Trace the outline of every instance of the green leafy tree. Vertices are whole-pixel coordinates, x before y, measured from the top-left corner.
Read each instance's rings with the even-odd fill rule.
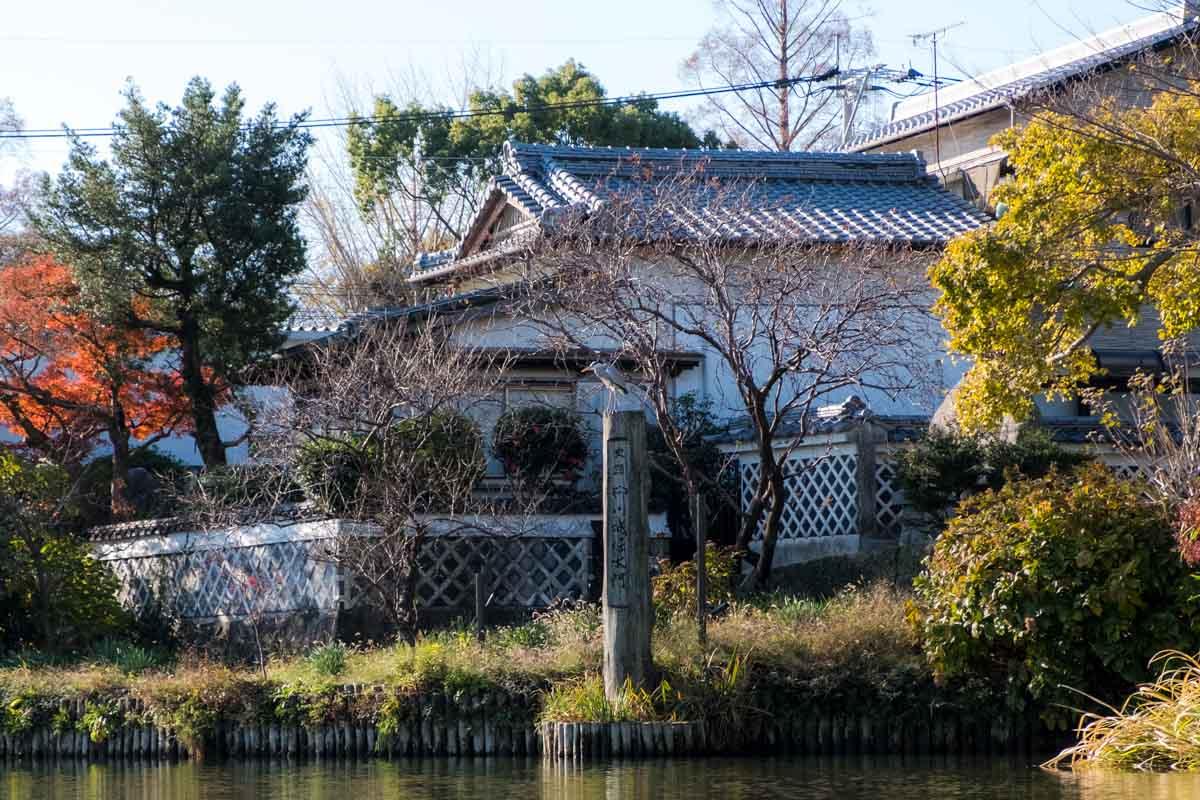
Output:
[[[5,612],[0,618],[0,644],[32,643],[46,649],[61,650],[113,632],[124,618],[116,598],[117,583],[115,577],[89,554],[85,546],[70,533],[75,524],[71,480],[63,469],[48,464],[28,462],[8,453],[0,456],[0,598]]]
[[[537,77],[527,74],[515,81],[511,89],[479,89],[469,95],[467,107],[470,112],[501,112],[482,116],[455,116],[451,108],[403,102],[383,94],[376,98],[371,114],[349,130],[347,144],[361,206],[370,214],[388,217],[393,247],[408,256],[421,248],[447,245],[460,235],[477,206],[479,190],[490,176],[499,171],[502,146],[509,138],[532,143],[606,146],[675,147],[719,146],[712,133],[701,139],[679,115],[659,109],[656,100],[645,98],[622,104],[594,105],[608,96],[601,82],[583,66],[571,60]]]
[[[1193,652],[1198,643],[1194,581],[1176,549],[1171,522],[1164,505],[1145,498],[1145,485],[1121,479],[1098,463],[1072,474],[1054,473],[1041,478],[1018,481],[968,499],[935,544],[924,574],[915,581],[916,598],[909,611],[931,664],[942,678],[981,678],[1006,691],[1011,704],[1020,709],[1032,700],[1040,706],[1045,717],[1066,723],[1074,715],[1066,710],[1087,703],[1080,691],[1109,702],[1125,695],[1134,684],[1149,677],[1148,661],[1164,648]]]
[[[973,365],[956,392],[956,407],[965,425],[995,427],[1007,414],[1021,419],[1033,411],[1033,398],[1040,392],[1070,397],[1100,371],[1088,344],[1092,334],[1105,326],[1155,325],[1158,317],[1163,339],[1178,338],[1200,327],[1200,272],[1196,259],[1200,228],[1194,224],[1196,190],[1200,176],[1200,84],[1177,78],[1195,65],[1171,70],[1178,77],[1146,107],[1128,107],[1133,92],[1127,87],[1106,98],[1073,93],[1064,113],[1043,113],[1023,129],[1006,130],[993,143],[1007,152],[1016,179],[997,188],[991,199],[1002,213],[995,225],[952,241],[930,275],[941,296],[937,304],[954,350],[972,357]]]
[[[180,107],[148,106],[133,86],[126,93],[127,105],[117,120],[111,160],[101,159],[93,146],[76,137],[67,165],[56,181],[46,180],[40,201],[32,216],[32,225],[75,270],[83,291],[97,307],[131,328],[157,332],[173,339],[183,390],[190,402],[197,445],[206,465],[224,464],[226,447],[217,428],[216,415],[225,388],[236,383],[242,368],[272,351],[281,340],[281,326],[294,310],[287,290],[292,279],[305,268],[305,244],[298,227],[297,208],[307,193],[304,174],[311,137],[300,127],[303,115],[280,122],[271,104],[249,118],[239,88],[232,84],[218,100],[209,83],[197,77],[187,85]],[[145,305],[144,313],[127,311]],[[129,303],[131,296],[148,302]]]

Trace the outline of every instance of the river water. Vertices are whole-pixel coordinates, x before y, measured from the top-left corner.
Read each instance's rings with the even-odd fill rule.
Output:
[[[684,759],[660,762],[632,762],[570,768],[554,767],[535,761],[446,759],[408,762],[181,764],[165,766],[127,766],[107,764],[0,765],[0,799],[93,798],[108,800],[192,800],[200,798],[254,798],[262,800],[502,800],[506,798],[568,798],[572,800],[608,800],[634,798],[727,798],[731,800],[771,798],[858,800],[1100,800],[1189,800],[1200,797],[1200,775],[1054,774],[1007,760],[881,759],[822,759],[798,758]]]

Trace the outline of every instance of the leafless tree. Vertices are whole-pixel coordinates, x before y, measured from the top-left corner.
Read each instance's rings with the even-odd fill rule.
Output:
[[[930,290],[923,271],[930,259],[923,253],[899,247],[781,241],[778,232],[759,229],[755,183],[721,182],[700,173],[639,182],[588,214],[560,216],[548,240],[532,256],[526,285],[529,320],[560,346],[589,347],[609,358],[632,361],[644,382],[648,402],[680,467],[689,495],[696,495],[700,485],[682,450],[685,433],[674,424],[670,408],[675,389],[674,353],[685,349],[702,351],[717,382],[729,391],[716,401],[745,423],[742,434],[753,443],[763,471],[740,521],[737,544],[744,552],[760,532],[763,546],[748,585],[761,584],[769,575],[790,488],[811,464],[789,457],[797,446],[818,434],[817,408],[853,392],[869,391],[893,397],[923,390],[936,382],[934,349],[941,343],[929,312]],[[762,233],[730,237],[736,230]]]
[[[0,234],[11,233],[21,218],[25,200],[32,188],[34,177],[27,172],[19,172],[12,186],[0,186]],[[16,112],[11,100],[7,98],[0,98],[0,134],[19,132],[23,127],[23,121]],[[23,141],[15,138],[0,138],[0,157],[16,154],[22,150]]]
[[[1185,341],[1175,340],[1166,345],[1166,371],[1158,374],[1140,372],[1129,381],[1130,393],[1115,397],[1096,389],[1085,392],[1106,424],[1105,440],[1113,446],[1149,485],[1155,496],[1175,510],[1200,499],[1200,401],[1194,391],[1199,354]]]
[[[251,445],[255,466],[235,470],[223,480],[201,480],[186,500],[188,512],[211,528],[295,518],[300,493],[316,507],[312,510],[344,520],[341,531],[311,555],[338,566],[402,636],[410,641],[416,632],[415,599],[420,553],[428,535],[520,535],[531,516],[518,512],[515,500],[479,502],[474,491],[484,469],[483,443],[470,415],[494,399],[508,367],[507,356],[454,343],[435,319],[416,322],[372,325],[312,351],[265,379],[275,390],[256,400]]]
[[[785,151],[815,149],[833,144],[833,135],[839,130],[840,98],[831,87],[806,80],[838,68],[860,64],[875,52],[871,36],[842,12],[840,0],[714,0],[719,21],[681,66],[682,77],[696,87],[707,88],[753,83],[771,84],[764,88],[706,97],[703,122],[714,126],[723,138],[748,148]]]
[[[455,172],[436,160],[423,158],[419,146],[389,156],[363,155],[363,159],[385,159],[380,171],[387,174],[387,191],[378,191],[382,182],[370,187],[358,184],[349,159],[346,127],[314,152],[309,182],[312,187],[304,208],[305,223],[310,233],[312,267],[297,290],[305,304],[345,314],[386,305],[403,305],[411,293],[406,281],[415,253],[451,247],[479,207],[480,188],[477,173]],[[385,93],[402,114],[412,105],[424,108],[465,107],[472,90],[498,85],[502,63],[485,50],[464,52],[457,66],[440,78],[414,66],[392,75]],[[365,117],[378,91],[341,80],[336,96],[328,103],[338,116],[357,114]],[[428,171],[438,170],[438,190],[431,192]]]

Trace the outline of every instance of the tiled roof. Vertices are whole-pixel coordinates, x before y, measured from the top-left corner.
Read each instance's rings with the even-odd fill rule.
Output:
[[[784,153],[755,151],[568,147],[506,143],[503,172],[489,183],[489,200],[511,202],[531,218],[505,232],[489,248],[467,253],[464,244],[454,251],[420,255],[415,262],[411,281],[433,280],[466,266],[522,250],[559,215],[568,210],[597,208],[618,198],[651,208],[663,181],[684,178],[683,184],[695,193],[697,214],[674,214],[669,226],[649,232],[653,235],[676,237],[718,237],[732,241],[854,242],[938,244],[985,224],[989,218],[927,177],[925,164],[913,154]],[[736,205],[715,200],[709,178],[739,187]],[[491,207],[487,204],[464,242],[473,242]],[[688,181],[693,175],[703,175],[706,181]]]
[[[206,526],[201,522],[186,516],[173,516],[115,523],[88,528],[83,535],[91,542],[114,542],[164,536],[177,533],[202,531]],[[230,525],[243,524],[248,525],[266,521],[274,523],[293,523],[328,519],[329,515],[321,512],[310,503],[303,502],[287,505],[283,505],[273,510],[269,520],[260,519],[256,511],[250,509],[243,515],[239,515],[241,522],[230,521]]]
[[[1071,81],[1085,78],[1142,54],[1168,45],[1196,30],[1200,22],[1194,17],[1184,20],[1179,12],[1163,12],[1048,52],[1026,61],[1010,65],[938,92],[938,108],[933,108],[933,92],[925,93],[897,106],[893,120],[853,138],[842,150],[853,152],[864,150],[932,129],[936,120],[942,125],[1001,107]]]
[[[906,442],[919,438],[928,427],[930,417],[922,415],[875,414],[864,404],[849,405],[843,403],[844,412],[836,414],[825,413],[827,409],[836,409],[838,406],[824,406],[809,414],[806,418],[796,413],[784,419],[778,429],[777,434],[781,439],[803,433],[810,436],[829,435],[851,431],[868,422],[882,429],[890,442]],[[753,423],[746,417],[739,417],[730,421],[720,433],[707,438],[715,444],[734,444],[753,440]]]
[[[94,542],[106,542],[127,540],[166,535],[187,530],[195,526],[184,517],[167,517],[132,521],[93,527],[87,530],[86,538]]]
[[[1058,417],[1045,417],[1039,420],[1037,426],[1047,434],[1052,441],[1061,444],[1087,444],[1106,440],[1111,437],[1111,429],[1104,425],[1099,417],[1090,416]]]

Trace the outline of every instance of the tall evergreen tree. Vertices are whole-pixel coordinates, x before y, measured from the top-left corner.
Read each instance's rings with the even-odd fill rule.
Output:
[[[380,257],[358,284],[402,285],[415,252],[449,246],[464,233],[481,201],[482,188],[501,168],[501,154],[506,140],[548,144],[650,147],[720,147],[720,142],[712,133],[700,137],[680,115],[662,110],[651,96],[615,103],[597,77],[581,64],[570,60],[538,76],[524,74],[508,88],[478,88],[467,97],[468,117],[446,106],[433,106],[388,95],[376,96],[370,116],[360,116],[347,133],[347,149],[354,178],[356,199],[372,228],[378,231]],[[387,280],[388,272],[400,271],[400,280]],[[344,287],[362,292],[361,285]]]
[[[32,217],[33,227],[76,272],[77,282],[97,312],[133,329],[152,331],[173,339],[182,388],[190,403],[197,446],[206,466],[224,464],[226,447],[217,428],[218,396],[236,382],[243,367],[269,353],[281,341],[281,328],[295,306],[286,290],[305,265],[305,244],[298,227],[297,210],[307,193],[304,175],[311,138],[300,126],[303,114],[281,122],[269,103],[255,117],[244,116],[245,102],[237,85],[231,85],[218,100],[209,82],[196,77],[187,85],[180,107],[148,106],[134,86],[126,90],[127,105],[118,118],[109,161],[99,157],[94,147],[77,137],[73,142],[69,161],[56,181],[47,178]]]

